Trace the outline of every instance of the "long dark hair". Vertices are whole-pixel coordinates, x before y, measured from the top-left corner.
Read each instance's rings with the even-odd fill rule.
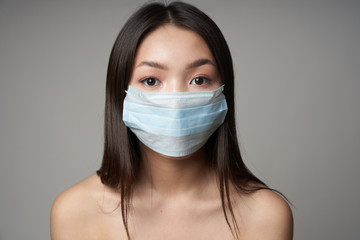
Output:
[[[106,86],[105,125],[105,138],[103,160],[101,167],[97,172],[101,179],[102,183],[119,191],[121,198],[120,203],[124,225],[129,239],[128,218],[133,185],[137,178],[141,160],[138,140],[134,134],[127,128],[122,120],[123,102],[133,68],[136,51],[141,41],[150,33],[162,25],[171,24],[196,32],[204,39],[212,53],[217,65],[220,76],[225,87],[223,92],[226,97],[228,108],[228,112],[224,122],[206,143],[205,148],[208,155],[208,165],[216,171],[220,188],[219,189],[225,219],[234,237],[238,237],[239,229],[232,208],[230,194],[230,186],[234,186],[237,191],[247,193],[263,188],[267,188],[261,181],[248,170],[242,159],[238,145],[235,122],[234,95],[234,76],[232,60],[229,48],[218,26],[204,13],[192,5],[181,2],[171,2],[170,4],[154,3],[146,4],[133,14],[124,25],[117,38],[112,49],[109,61]],[[264,187],[253,187],[255,183]]]

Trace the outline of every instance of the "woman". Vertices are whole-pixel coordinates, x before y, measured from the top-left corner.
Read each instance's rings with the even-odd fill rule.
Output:
[[[237,142],[234,113],[234,78],[231,56],[224,37],[214,22],[202,12],[191,5],[179,2],[173,2],[169,4],[152,3],[144,6],[132,15],[118,35],[110,56],[107,78],[105,116],[105,142],[102,166],[97,173],[65,191],[55,200],[51,215],[51,235],[53,240],[68,239],[273,239],[279,240],[292,239],[292,215],[289,206],[278,194],[271,190],[248,170],[242,160]]]

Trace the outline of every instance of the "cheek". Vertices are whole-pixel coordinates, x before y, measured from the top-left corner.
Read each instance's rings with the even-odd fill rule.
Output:
[[[128,85],[134,86],[136,82],[132,76],[128,82]]]
[[[139,85],[141,77],[139,76],[142,76],[135,71],[131,76],[129,81],[128,84],[129,85],[136,87],[138,85]]]

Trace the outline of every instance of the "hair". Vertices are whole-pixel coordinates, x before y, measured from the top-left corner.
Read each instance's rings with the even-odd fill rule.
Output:
[[[214,132],[205,145],[205,149],[208,156],[208,164],[217,174],[220,196],[225,219],[234,237],[238,238],[239,230],[231,203],[230,185],[238,191],[248,193],[268,187],[247,169],[242,159],[237,139],[235,120],[234,97],[234,76],[232,60],[229,48],[223,35],[217,25],[204,13],[192,5],[181,2],[173,2],[169,3],[150,3],[143,6],[130,17],[121,30],[114,44],[110,55],[107,73],[104,133],[104,148],[103,159],[101,167],[97,172],[103,184],[119,191],[121,197],[120,201],[123,223],[129,240],[130,236],[128,225],[128,218],[133,186],[137,179],[141,162],[139,142],[136,136],[127,128],[122,119],[123,103],[133,68],[136,51],[142,40],[149,34],[161,26],[169,24],[193,31],[202,37],[213,54],[222,82],[225,86],[223,93],[226,97],[228,110],[224,123]]]

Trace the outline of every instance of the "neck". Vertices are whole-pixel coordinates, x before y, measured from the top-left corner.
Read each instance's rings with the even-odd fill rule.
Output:
[[[142,160],[143,161],[142,168],[140,172],[139,187],[149,190],[163,196],[171,197],[172,196],[184,194],[198,194],[204,191],[211,181],[211,172],[208,165],[206,163],[206,155],[203,148],[189,156],[178,158],[168,157],[155,152],[141,144]]]

